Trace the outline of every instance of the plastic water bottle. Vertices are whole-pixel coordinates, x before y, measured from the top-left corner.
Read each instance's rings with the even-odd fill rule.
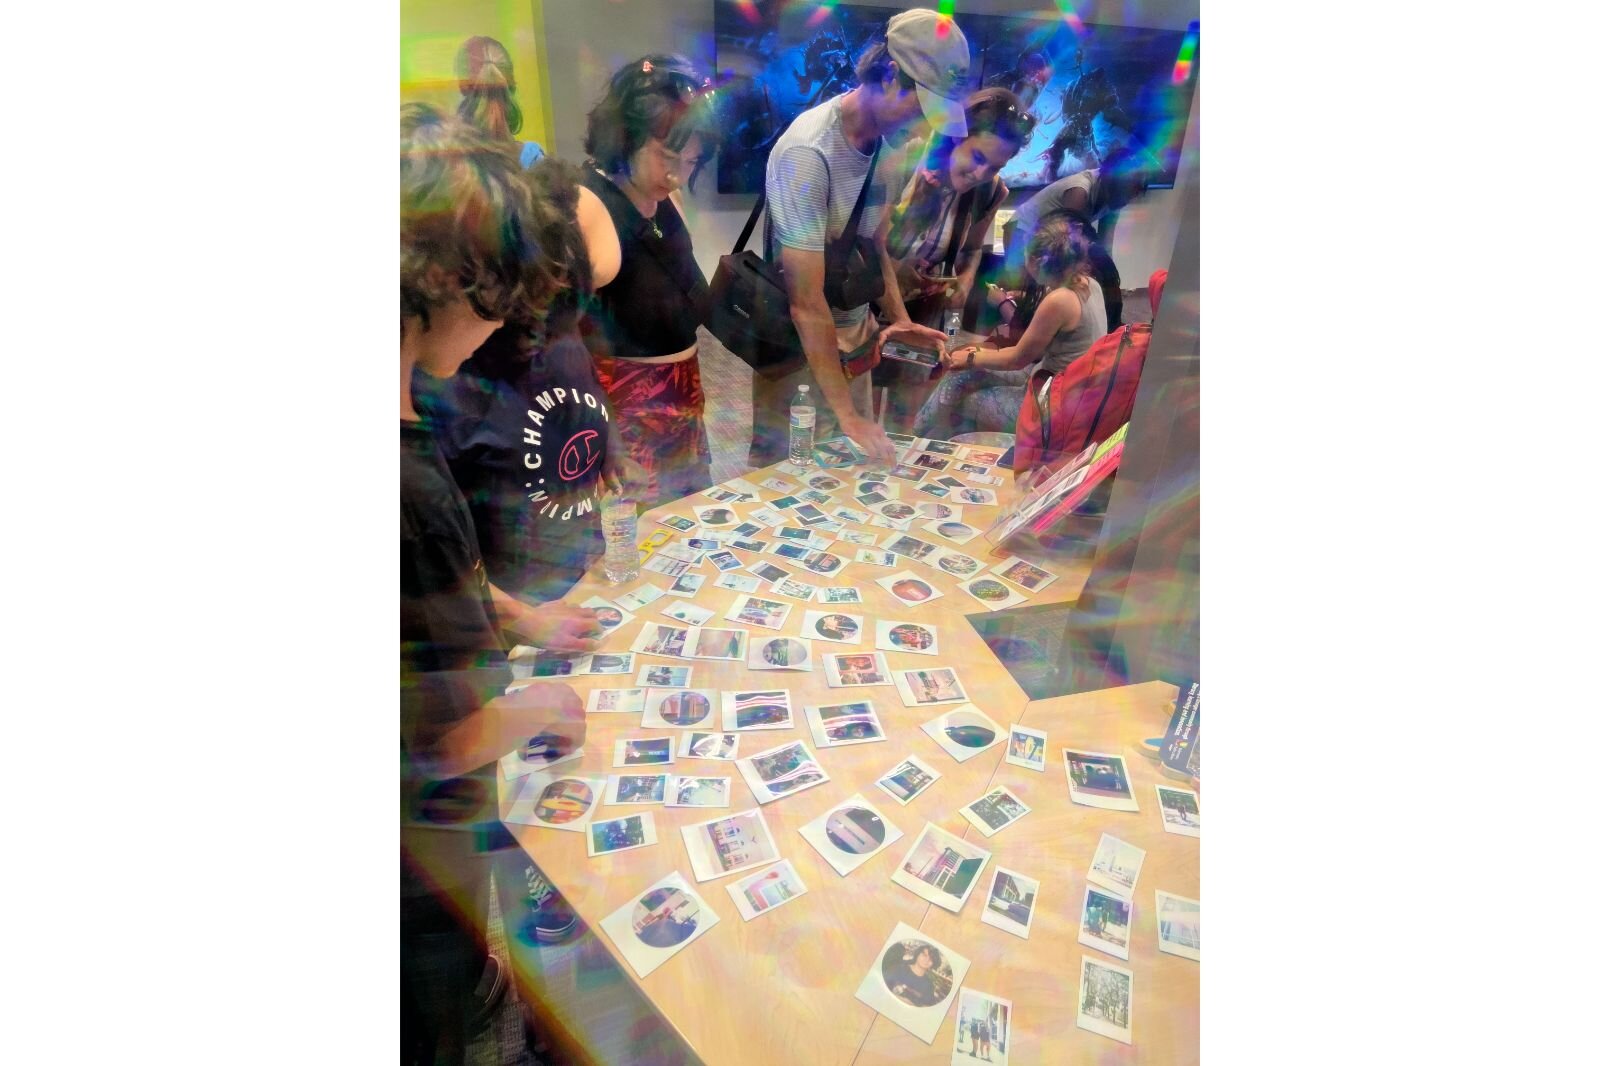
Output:
[[[952,344],[961,329],[962,319],[961,310],[957,308],[949,308],[944,311],[944,331]]]
[[[789,461],[797,466],[809,466],[813,461],[813,445],[816,415],[816,410],[809,392],[809,384],[801,384],[791,406],[790,419]]]
[[[637,544],[637,504],[632,498],[619,494],[603,495],[600,502],[602,530],[605,542],[604,569],[607,581],[612,584],[621,584],[634,580],[639,576],[640,568]]]

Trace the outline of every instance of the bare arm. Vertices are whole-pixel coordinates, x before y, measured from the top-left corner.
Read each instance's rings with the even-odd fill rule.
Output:
[[[1073,329],[1081,317],[1081,302],[1075,293],[1068,289],[1057,289],[1042,302],[1017,344],[1004,349],[983,349],[973,346],[948,353],[942,360],[945,366],[955,369],[976,368],[999,370],[1011,370],[1026,367],[1042,357],[1050,342],[1059,331]],[[967,362],[968,352],[973,353],[972,363]]]
[[[620,240],[608,211],[598,197],[586,187],[579,186],[576,212],[578,225],[584,239],[593,277],[594,288],[599,289],[613,281],[620,269],[621,257]]]
[[[855,410],[839,358],[837,332],[823,292],[825,257],[822,251],[801,250],[783,246],[780,253],[790,300],[791,316],[801,340],[806,358],[821,393],[832,409],[842,432],[862,447],[870,458],[893,461],[893,447],[881,427],[862,416]]]
[[[586,735],[585,704],[568,685],[555,682],[540,682],[494,698],[444,732],[423,750],[413,752],[413,762],[427,775],[439,778],[459,777],[495,761],[539,734],[554,738],[564,752],[582,745]]]
[[[489,589],[497,620],[502,630],[518,640],[538,648],[562,652],[586,652],[595,650],[603,631],[598,621],[597,612],[589,608],[574,607],[558,600],[530,606],[491,583]]]

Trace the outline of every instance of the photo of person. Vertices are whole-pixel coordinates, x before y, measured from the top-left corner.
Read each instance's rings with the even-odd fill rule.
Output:
[[[1053,580],[1053,575],[1042,569],[1019,559],[1011,562],[996,572],[999,576],[1029,591],[1036,591]]]
[[[978,1062],[991,1063],[995,1066],[1005,1066],[1008,1061],[1011,1009],[1011,1003],[965,988],[960,993],[955,1029],[955,1045],[951,1063]]]
[[[1092,888],[1087,888],[1080,923],[1080,942],[1098,948],[1123,959],[1128,958],[1128,940],[1131,921],[1131,903]]]
[[[1006,760],[1010,764],[1022,766],[1029,769],[1042,770],[1046,767],[1045,736],[1013,725],[1011,730]]]
[[[1191,830],[1193,835],[1198,835],[1200,821],[1197,798],[1194,794],[1185,790],[1157,786],[1157,794],[1165,826],[1172,831],[1185,831],[1186,836]]]
[[[897,942],[884,954],[881,963],[882,978],[891,993],[908,1005],[914,1007],[932,1007],[942,1002],[950,995],[953,985],[953,976],[939,949],[921,940],[910,939]]]
[[[695,900],[676,888],[662,888],[646,892],[635,905],[632,917],[633,934],[642,942],[655,948],[666,948],[685,942],[696,931],[699,906]]]
[[[623,612],[614,607],[597,607],[595,611],[595,620],[606,630],[613,629],[624,622]]]
[[[1086,954],[1081,961],[1079,1016],[1079,1026],[1131,1044],[1131,1016],[1132,974],[1126,970],[1096,961]]]
[[[912,623],[901,623],[890,629],[888,636],[890,642],[900,649],[923,650],[933,647],[935,641],[934,634],[926,627]]]
[[[839,680],[841,686],[887,684],[890,679],[884,671],[878,657],[872,654],[834,655],[833,661]]]
[[[937,471],[941,471],[949,467],[949,460],[925,453],[917,454],[913,462],[914,466]]]

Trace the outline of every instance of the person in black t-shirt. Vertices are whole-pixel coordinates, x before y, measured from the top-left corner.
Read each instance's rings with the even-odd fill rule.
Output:
[[[502,695],[510,676],[474,528],[430,425],[411,401],[413,372],[449,378],[507,317],[536,319],[560,287],[533,238],[533,196],[513,152],[467,124],[420,105],[402,108],[401,173],[401,1002],[403,1062],[460,1063],[465,1051],[474,986],[485,972],[486,867],[481,842],[496,839],[494,762],[536,736],[566,751],[583,743],[584,704],[567,685],[547,681]]]

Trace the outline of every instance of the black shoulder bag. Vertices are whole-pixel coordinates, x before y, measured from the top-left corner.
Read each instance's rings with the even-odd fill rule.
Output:
[[[710,287],[709,331],[738,357],[767,378],[781,377],[791,371],[797,358],[803,358],[803,345],[792,320],[786,285],[780,267],[766,241],[767,260],[745,248],[767,201],[764,190],[757,200],[731,254],[721,256]],[[856,235],[878,156],[876,149],[848,224],[838,240],[826,244],[824,294],[831,306],[854,307],[876,298],[884,288],[875,248],[862,249]]]

